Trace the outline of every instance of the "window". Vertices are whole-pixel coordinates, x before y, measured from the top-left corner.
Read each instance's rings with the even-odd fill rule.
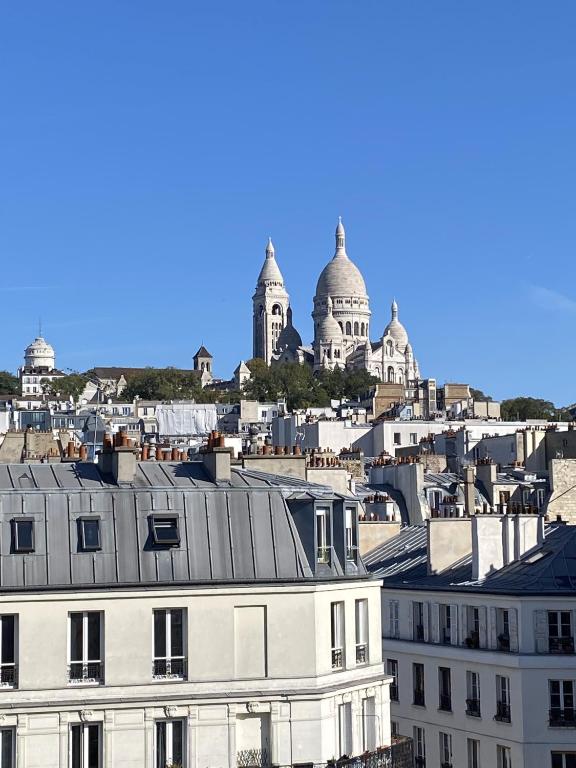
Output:
[[[12,519],[12,551],[15,553],[29,553],[34,551],[34,523],[32,518],[26,517]]]
[[[325,508],[316,508],[316,532],[317,562],[320,563],[329,563],[329,554],[327,528],[328,516],[329,509]]]
[[[440,616],[440,642],[444,644],[452,644],[453,623],[454,624],[452,613],[451,606],[446,604],[440,604],[439,608]]]
[[[574,705],[574,682],[571,680],[549,680],[549,687],[550,706],[549,715],[549,723],[551,727],[576,726],[576,719]]]
[[[389,616],[390,634],[390,638],[399,638],[399,602],[396,600],[389,600]]]
[[[425,733],[424,728],[417,726],[413,726],[414,761],[416,768],[423,768],[426,764],[425,741]]]
[[[392,720],[391,721],[391,735],[394,736],[398,736],[399,734],[399,726],[398,721]]]
[[[356,642],[356,664],[366,664],[368,661],[368,600],[366,599],[355,600],[355,620]]]
[[[12,615],[2,615],[0,618],[0,687],[16,687],[17,683],[16,648],[16,616]],[[2,764],[0,762],[0,768],[2,768]]]
[[[510,621],[509,612],[507,609],[497,608],[496,613],[497,648],[499,651],[510,651]]]
[[[344,667],[344,641],[345,637],[344,614],[344,602],[333,602],[331,605],[331,661],[333,669],[340,669]]]
[[[413,663],[413,704],[420,706],[425,706],[424,670],[424,665],[420,663]]]
[[[439,740],[440,762],[441,768],[452,768],[452,738],[451,734],[440,732],[439,735]]]
[[[362,699],[362,742],[364,751],[372,751],[376,749],[376,736],[377,720],[375,699],[373,696]]]
[[[416,445],[418,442],[418,437],[417,433],[410,433],[410,444],[412,445]]]
[[[412,639],[415,641],[421,642],[425,640],[424,633],[424,604],[421,602],[412,602],[413,610],[413,635]]]
[[[496,714],[494,719],[501,722],[511,722],[510,695],[510,684],[508,676],[496,675],[496,693],[497,697],[496,706]]]
[[[399,702],[398,689],[398,661],[394,659],[386,659],[386,674],[393,678],[392,682],[390,686],[390,697],[391,701]]]
[[[178,519],[176,516],[152,515],[150,519],[152,537],[154,545],[171,546],[180,545],[180,537],[178,527]]]
[[[393,441],[394,445],[401,445],[401,433],[395,432],[393,435]]]
[[[443,667],[439,667],[438,671],[439,681],[439,709],[445,711],[452,711],[451,702],[451,677],[450,668]]]
[[[71,683],[99,683],[103,682],[102,641],[103,620],[101,612],[79,612],[69,614],[69,679]]]
[[[184,766],[184,757],[185,753],[184,744],[184,725],[182,720],[165,720],[156,723],[156,759],[155,768],[166,768],[169,766]]]
[[[571,611],[548,611],[548,626],[549,648],[549,653],[574,653],[574,643],[572,634],[571,619]]]
[[[467,715],[476,717],[480,717],[481,713],[480,706],[480,686],[479,673],[472,671],[466,671],[467,688],[466,711]]]
[[[354,539],[353,535],[354,531],[354,519],[356,511],[355,507],[345,507],[345,527],[346,543],[345,541],[346,549],[346,559],[353,561],[355,560],[355,556]]]
[[[511,751],[510,747],[505,746],[501,745],[497,745],[497,768],[512,768],[511,755]]]
[[[557,751],[551,753],[551,768],[576,768],[576,752],[555,752]]]
[[[467,738],[468,768],[480,768],[480,743],[478,740]]]
[[[153,677],[158,678],[184,679],[186,675],[186,662],[184,632],[185,618],[183,609],[163,609],[153,611],[154,652],[153,669]]]
[[[339,756],[347,755],[351,757],[352,751],[352,716],[351,703],[344,703],[339,705],[338,709],[339,731],[338,750]]]
[[[130,415],[130,412],[131,410],[129,406],[125,406],[123,407],[122,408],[122,415]]]
[[[2,728],[0,731],[0,768],[15,768],[16,764],[16,748],[15,729],[9,728]]]
[[[102,749],[101,728],[99,724],[95,723],[83,723],[70,726],[69,761],[70,768],[101,768],[102,760]]]
[[[79,544],[79,548],[83,551],[97,551],[101,549],[100,534],[100,519],[95,517],[88,518],[78,518]]]
[[[467,647],[472,648],[480,648],[480,608],[473,606],[467,606],[467,636],[465,642]]]

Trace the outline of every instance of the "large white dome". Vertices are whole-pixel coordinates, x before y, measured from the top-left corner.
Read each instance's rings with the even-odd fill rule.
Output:
[[[316,297],[358,296],[363,298],[367,298],[366,286],[360,270],[348,257],[345,248],[345,233],[343,225],[340,220],[336,230],[336,251],[334,257],[324,268],[319,278],[316,289]]]
[[[25,349],[25,365],[31,367],[39,367],[54,368],[55,362],[55,353],[53,348],[43,337],[39,336]]]

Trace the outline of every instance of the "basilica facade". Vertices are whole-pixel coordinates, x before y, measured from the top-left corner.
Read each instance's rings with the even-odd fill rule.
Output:
[[[405,385],[421,376],[405,327],[399,320],[396,300],[392,302],[391,317],[382,334],[376,341],[370,341],[370,303],[364,279],[359,269],[348,256],[346,249],[346,233],[340,219],[335,232],[336,244],[334,256],[323,269],[318,280],[313,301],[314,340],[311,346],[303,345],[302,340],[293,323],[288,293],[276,259],[273,243],[269,241],[253,298],[253,356],[264,359],[269,365],[279,362],[309,363],[315,370],[341,368],[367,370],[384,382]]]

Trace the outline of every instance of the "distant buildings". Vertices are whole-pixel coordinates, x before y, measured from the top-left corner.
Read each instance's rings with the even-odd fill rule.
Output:
[[[55,353],[53,348],[42,336],[38,336],[25,350],[24,365],[18,369],[18,374],[21,384],[21,395],[41,395],[43,391],[42,385],[43,381],[51,382],[66,375],[62,372],[55,368]]]

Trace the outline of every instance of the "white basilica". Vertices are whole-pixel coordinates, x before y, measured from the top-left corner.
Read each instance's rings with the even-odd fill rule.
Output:
[[[398,305],[394,300],[391,309],[391,318],[379,340],[370,342],[370,305],[365,283],[360,270],[347,256],[344,227],[340,219],[336,231],[336,248],[334,256],[323,269],[317,284],[312,315],[314,322],[314,340],[311,347],[303,346],[301,337],[293,325],[289,299],[271,240],[266,249],[266,257],[259,276],[253,300],[253,356],[263,358],[269,365],[278,362],[307,362],[317,370],[329,368],[365,369],[384,382],[404,385],[421,377],[406,330],[398,318]]]

